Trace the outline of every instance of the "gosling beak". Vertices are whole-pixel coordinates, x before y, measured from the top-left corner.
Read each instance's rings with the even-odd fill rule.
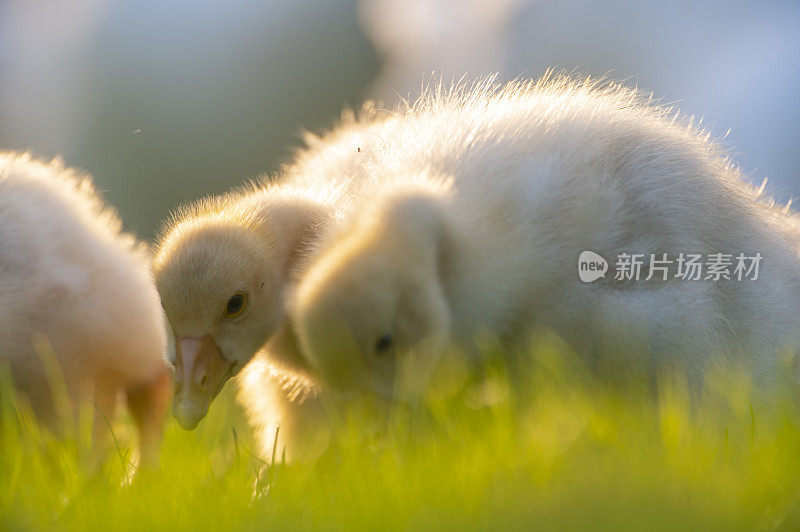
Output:
[[[177,339],[176,346],[175,385],[175,399],[173,403],[173,414],[184,429],[191,430],[204,418],[211,403],[232,374],[234,363],[225,359],[213,339],[207,335],[200,338],[187,337]]]

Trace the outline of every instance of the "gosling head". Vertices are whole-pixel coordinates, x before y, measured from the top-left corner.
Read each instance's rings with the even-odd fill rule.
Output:
[[[367,389],[387,399],[396,399],[401,392],[405,398],[420,391],[409,388],[406,384],[424,385],[425,378],[449,338],[450,314],[440,278],[440,239],[441,226],[435,198],[411,194],[393,197],[391,202],[340,239],[310,267],[297,289],[292,310],[294,324],[304,355],[326,384],[340,390]]]
[[[154,277],[174,341],[174,350],[169,350],[168,358],[174,366],[175,394],[173,405],[174,415],[184,428],[193,429],[206,414],[211,403],[227,381],[241,370],[279,327],[283,314],[284,262],[279,250],[269,244],[251,227],[219,219],[211,218],[179,223],[166,233],[159,245],[153,264]]]

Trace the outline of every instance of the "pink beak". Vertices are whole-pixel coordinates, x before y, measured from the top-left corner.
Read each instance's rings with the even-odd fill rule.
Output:
[[[231,375],[234,363],[225,359],[213,339],[207,335],[200,338],[185,337],[176,340],[175,387],[175,398],[173,402],[173,414],[183,428],[192,431],[205,416],[211,403]]]

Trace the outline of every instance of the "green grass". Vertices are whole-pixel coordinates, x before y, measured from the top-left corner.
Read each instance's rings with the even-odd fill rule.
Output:
[[[532,369],[510,372],[500,363],[488,364],[482,380],[470,379],[454,368],[422,405],[394,407],[376,433],[362,429],[376,423],[356,408],[339,424],[332,447],[314,463],[266,464],[254,455],[252,440],[228,389],[198,429],[187,433],[172,420],[166,428],[161,470],[135,474],[128,460],[135,436],[125,416],[113,426],[119,444],[100,467],[87,474],[90,453],[87,428],[58,440],[39,430],[22,403],[12,398],[7,380],[0,391],[0,528],[5,529],[123,530],[312,529],[358,530],[481,529],[800,530],[800,418],[793,388],[787,383],[770,402],[752,403],[745,380],[734,374],[717,375],[706,383],[704,396],[689,402],[684,380],[677,373],[662,377],[655,387],[630,382],[609,384],[587,376],[587,370],[552,346],[534,348]],[[266,487],[254,495],[258,473]]]

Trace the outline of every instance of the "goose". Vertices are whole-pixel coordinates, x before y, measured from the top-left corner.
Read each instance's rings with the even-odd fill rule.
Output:
[[[165,222],[156,240],[152,271],[169,326],[168,360],[174,367],[173,415],[184,428],[192,431],[206,415],[210,406],[229,379],[237,377],[238,397],[262,445],[261,452],[269,458],[275,428],[280,425],[288,457],[304,455],[306,427],[323,417],[323,400],[312,372],[299,352],[294,333],[287,320],[285,302],[320,241],[347,215],[354,198],[367,193],[373,180],[359,170],[358,159],[364,156],[374,127],[381,122],[369,108],[361,116],[344,112],[340,126],[324,136],[305,134],[305,145],[276,176],[262,178],[222,195],[201,199],[176,209]]]
[[[388,399],[417,394],[443,354],[453,347],[474,367],[481,362],[481,346],[488,337],[513,354],[543,331],[553,331],[589,362],[613,357],[645,363],[653,372],[678,367],[695,383],[720,363],[747,369],[764,389],[772,389],[784,353],[796,353],[800,328],[800,220],[787,208],[780,208],[748,182],[717,142],[672,110],[654,105],[647,96],[615,84],[550,75],[536,81],[517,80],[503,85],[491,79],[447,90],[432,86],[415,102],[399,107],[373,134],[388,141],[358,161],[377,182],[333,237],[322,243],[289,301],[291,319],[304,357],[323,382],[337,390],[366,390]],[[701,277],[685,276],[688,256],[700,255]],[[598,275],[581,274],[591,263]],[[396,383],[411,379],[408,390]]]
[[[91,399],[96,405],[93,429],[95,449],[99,457],[109,441],[109,423],[113,420],[120,394],[124,396],[140,436],[141,464],[152,465],[158,462],[160,441],[170,393],[170,378],[164,358],[165,340],[162,311],[149,272],[148,248],[121,230],[121,222],[113,209],[105,205],[94,191],[91,177],[56,160],[48,162],[33,158],[29,153],[0,152],[0,362],[9,368],[18,394],[29,402],[40,423],[56,431],[64,420],[62,415],[72,415],[81,401]]]

